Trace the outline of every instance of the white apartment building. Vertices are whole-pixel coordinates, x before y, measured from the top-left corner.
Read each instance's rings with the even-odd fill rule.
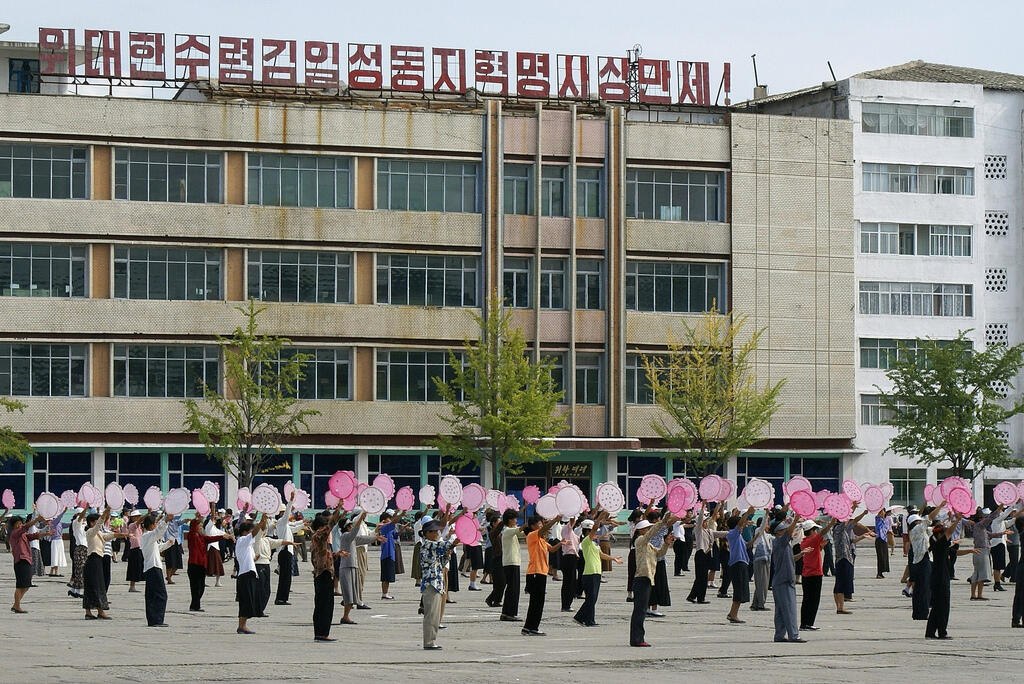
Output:
[[[803,90],[755,100],[744,106],[765,112],[850,119],[853,128],[856,310],[855,314],[857,431],[854,444],[862,453],[845,460],[844,474],[860,482],[890,479],[896,487],[896,499],[921,500],[925,484],[939,482],[945,475],[942,467],[926,467],[886,450],[894,431],[884,425],[884,411],[878,406],[878,388],[887,388],[885,370],[890,353],[898,343],[921,337],[948,339],[967,329],[976,349],[992,344],[1020,342],[1024,333],[1021,304],[1024,293],[1020,267],[1024,234],[1024,177],[1022,173],[1024,105],[1024,76],[915,61]],[[990,502],[992,486],[1004,479],[1022,479],[1024,470],[989,469],[975,480],[975,496]],[[1024,422],[1017,418],[1007,427],[1010,443],[1018,457],[1024,456]],[[1020,388],[1006,391],[1019,396]]]

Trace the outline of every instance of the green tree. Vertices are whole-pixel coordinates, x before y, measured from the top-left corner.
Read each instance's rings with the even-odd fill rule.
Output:
[[[0,431],[0,463],[12,460],[24,462],[29,454],[35,452],[23,435],[8,426],[1,426]],[[8,413],[19,412],[24,412],[25,405],[21,402],[7,397],[0,397],[0,407]]]
[[[281,440],[303,434],[309,428],[307,419],[320,414],[315,410],[299,407],[295,397],[297,384],[304,378],[303,368],[310,355],[281,353],[292,344],[288,338],[260,335],[257,317],[265,310],[250,299],[247,306],[235,308],[245,316],[245,324],[237,327],[231,336],[217,338],[223,349],[227,396],[223,396],[214,388],[204,385],[202,403],[191,398],[182,402],[186,411],[184,427],[204,444],[208,457],[219,461],[227,471],[235,476],[240,487],[250,487],[255,476],[281,453]]]
[[[449,426],[450,434],[439,435],[427,442],[439,450],[446,464],[456,468],[471,464],[490,464],[492,488],[503,489],[506,475],[521,473],[523,465],[548,458],[554,437],[568,425],[556,407],[564,393],[556,388],[552,376],[553,362],[548,358],[535,365],[528,357],[526,342],[520,329],[512,325],[512,312],[501,307],[501,298],[495,292],[490,297],[487,318],[472,313],[480,328],[480,335],[476,341],[466,340],[461,354],[450,353],[451,379],[433,378],[439,393],[448,406],[449,414],[440,416]]]
[[[778,397],[785,380],[758,386],[753,369],[753,357],[763,331],[759,330],[745,337],[742,330],[747,320],[742,316],[729,317],[708,311],[691,327],[686,324],[682,340],[675,339],[670,330],[666,356],[645,356],[643,360],[647,381],[653,393],[654,402],[665,414],[652,420],[652,427],[661,438],[680,451],[688,471],[698,475],[709,474],[760,439],[772,416],[780,406]]]
[[[1022,464],[1014,457],[1001,426],[1012,417],[1024,412],[1024,402],[1018,399],[1007,402],[999,388],[1014,389],[1013,380],[1024,364],[1024,344],[1012,346],[991,345],[981,351],[975,350],[965,331],[961,331],[953,341],[918,339],[915,350],[901,345],[897,353],[890,355],[886,374],[893,386],[891,391],[878,390],[885,413],[884,421],[897,431],[887,450],[913,458],[922,464],[949,463],[954,474],[963,477],[980,474],[987,467],[1014,467]]]

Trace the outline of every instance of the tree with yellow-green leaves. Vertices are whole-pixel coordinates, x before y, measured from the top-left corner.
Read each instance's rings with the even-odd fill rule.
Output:
[[[753,367],[754,355],[763,331],[759,330],[747,335],[743,332],[746,317],[707,312],[693,326],[685,325],[682,338],[677,340],[670,332],[667,355],[645,356],[643,360],[647,380],[655,403],[665,414],[652,420],[652,427],[661,438],[680,451],[688,471],[698,476],[712,473],[746,448],[760,440],[771,418],[780,406],[779,395],[785,380],[764,384],[757,383]]]

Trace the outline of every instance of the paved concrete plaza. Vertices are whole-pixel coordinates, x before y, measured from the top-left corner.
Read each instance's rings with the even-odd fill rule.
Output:
[[[629,605],[624,601],[625,568],[617,565],[602,588],[596,628],[582,628],[558,608],[559,583],[549,583],[542,638],[522,637],[519,625],[497,622],[497,610],[483,606],[484,593],[468,592],[464,577],[454,606],[449,604],[439,653],[422,651],[416,592],[407,575],[391,588],[396,601],[381,602],[377,583],[368,583],[365,597],[373,610],[352,612],[359,626],[333,626],[336,643],[314,644],[311,624],[312,590],[309,566],[303,563],[290,606],[269,605],[270,618],[250,621],[257,635],[236,635],[234,582],[227,577],[218,589],[210,579],[204,602],[205,614],[189,613],[187,577],[169,587],[168,629],[146,628],[142,593],[127,593],[124,562],[116,564],[110,593],[112,622],[84,621],[80,603],[68,597],[62,580],[40,578],[22,604],[30,613],[18,617],[5,610],[0,625],[4,656],[0,682],[148,681],[152,682],[370,680],[451,682],[564,681],[678,681],[687,676],[700,680],[777,682],[912,681],[1020,681],[1024,657],[1021,645],[1024,632],[1009,629],[1013,584],[1006,593],[987,592],[991,602],[969,602],[969,586],[962,580],[954,584],[950,632],[954,641],[924,640],[924,623],[911,621],[910,601],[900,596],[899,573],[887,580],[874,580],[873,552],[864,546],[857,567],[857,592],[850,616],[837,616],[829,594],[823,601],[818,620],[821,631],[804,634],[807,644],[775,644],[772,640],[772,611],[740,613],[747,625],[727,625],[728,601],[711,597],[712,605],[696,606],[684,601],[693,574],[671,579],[673,605],[665,610],[665,619],[647,619],[649,649],[628,648]],[[0,592],[8,601],[14,586],[9,555],[0,566]],[[959,576],[966,577],[970,558],[959,559]],[[369,578],[377,578],[377,561],[371,558]],[[527,597],[522,594],[520,616],[525,616]],[[823,590],[830,592],[833,581],[826,577]]]

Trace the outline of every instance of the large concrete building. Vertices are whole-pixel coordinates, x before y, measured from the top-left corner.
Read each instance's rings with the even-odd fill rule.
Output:
[[[730,476],[781,479],[799,472],[833,491],[855,466],[853,155],[849,122],[831,118],[797,118],[703,108],[483,98],[299,97],[270,89],[232,90],[199,83],[169,100],[0,92],[0,394],[16,395],[28,408],[7,418],[38,450],[25,464],[4,463],[0,485],[28,495],[79,486],[84,479],[196,487],[205,479],[219,480],[232,502],[234,485],[182,428],[182,397],[195,396],[199,380],[224,388],[217,338],[240,324],[237,306],[251,296],[267,307],[261,324],[315,355],[299,394],[322,414],[258,481],[293,481],[321,501],[330,474],[345,467],[366,478],[388,471],[402,487],[436,481],[444,466],[423,440],[445,428],[430,377],[443,373],[447,352],[477,334],[472,316],[491,289],[501,290],[533,348],[555,358],[570,425],[549,463],[534,464],[508,482],[511,491],[568,478],[590,490],[604,480],[617,480],[633,493],[642,474],[685,472],[650,427],[656,415],[638,359],[664,350],[667,337],[711,307],[749,316],[750,325],[766,329],[755,367],[762,380],[786,380],[781,407],[761,442],[725,467]],[[474,481],[481,473],[468,468],[458,475]]]
[[[746,104],[745,111],[850,120],[853,129],[855,253],[858,298],[855,318],[857,342],[856,395],[858,410],[856,445],[863,453],[850,461],[856,479],[874,481],[886,477],[894,482],[897,499],[920,501],[926,484],[939,482],[947,473],[941,465],[927,467],[887,450],[894,429],[885,426],[885,411],[879,405],[878,388],[890,388],[884,372],[898,342],[909,343],[920,336],[946,340],[967,329],[976,349],[994,344],[1019,343],[1024,335],[1024,290],[1020,281],[1024,211],[1024,137],[1024,76],[915,61],[798,91],[765,97]],[[1021,479],[1024,470],[988,469],[975,483],[976,495],[991,503],[991,488],[1002,479]],[[1006,427],[1016,457],[1024,457],[1024,422],[1017,416]],[[1000,388],[1008,395],[1019,396],[1019,388]]]

